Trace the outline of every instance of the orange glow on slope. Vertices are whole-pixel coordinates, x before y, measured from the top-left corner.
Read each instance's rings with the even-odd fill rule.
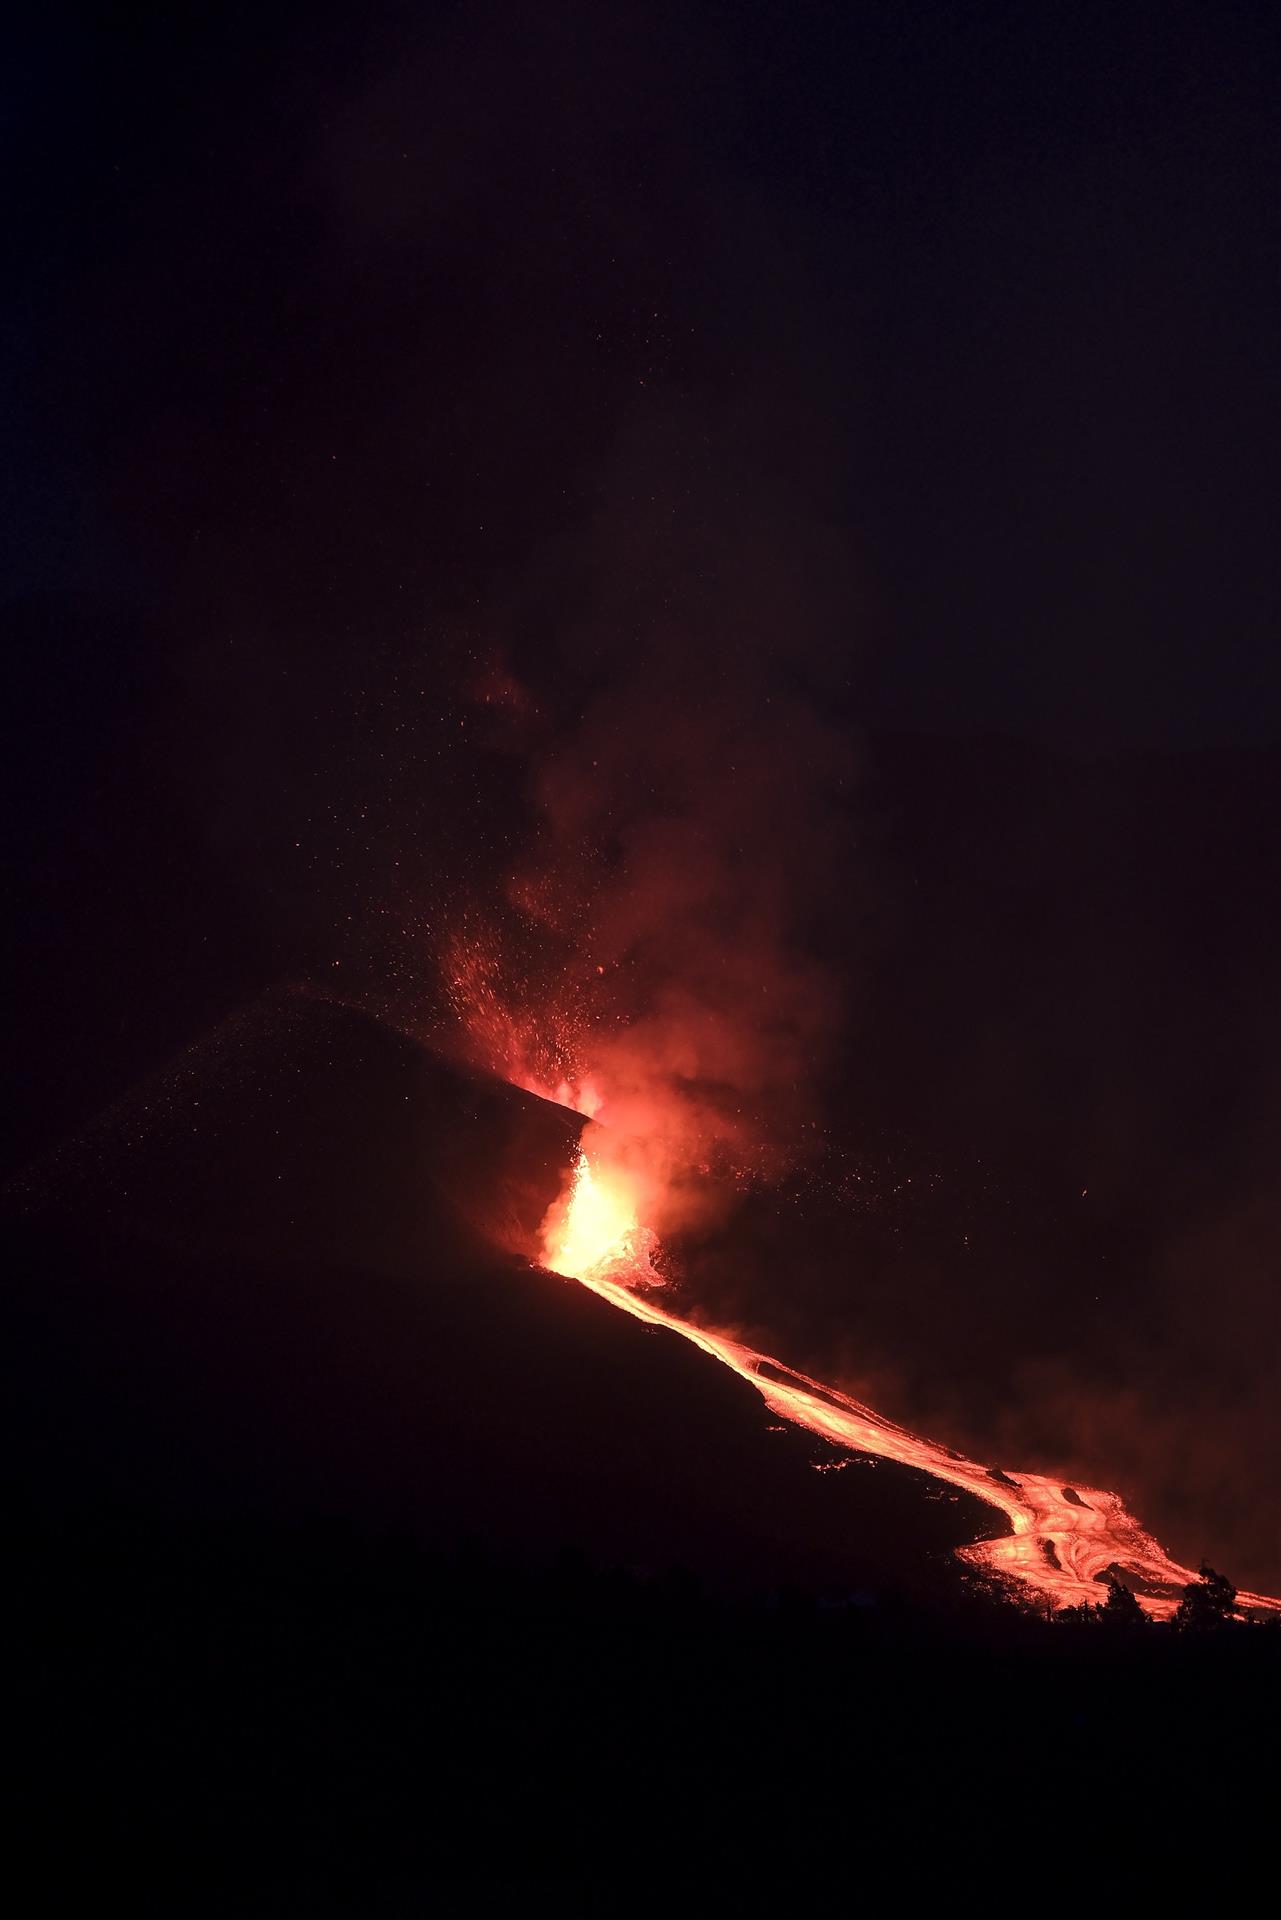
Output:
[[[544,1236],[544,1265],[582,1283],[615,1306],[650,1325],[667,1328],[728,1367],[754,1387],[772,1413],[856,1455],[890,1459],[974,1495],[1003,1514],[1012,1530],[1007,1536],[960,1550],[973,1566],[1013,1579],[1052,1609],[1102,1601],[1104,1576],[1113,1570],[1121,1574],[1147,1612],[1158,1619],[1170,1616],[1195,1572],[1173,1561],[1126,1509],[1119,1495],[1098,1489],[1066,1487],[1049,1476],[986,1468],[945,1447],[917,1436],[840,1391],[787,1368],[729,1336],[687,1323],[658,1305],[647,1291],[658,1279],[650,1262],[656,1238],[639,1224],[635,1197],[609,1172],[593,1164],[581,1149],[567,1193],[548,1216]],[[1281,1601],[1240,1591],[1237,1608],[1244,1611],[1281,1611]]]

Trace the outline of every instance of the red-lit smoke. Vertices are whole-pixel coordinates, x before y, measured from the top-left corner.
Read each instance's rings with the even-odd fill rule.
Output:
[[[475,1049],[495,1071],[595,1117],[584,1145],[630,1184],[645,1222],[666,1233],[705,1213],[715,1192],[777,1169],[792,1155],[812,1107],[838,1010],[830,979],[814,956],[825,899],[842,874],[844,799],[851,777],[850,752],[801,700],[768,693],[745,668],[685,669],[675,649],[665,667],[598,697],[571,732],[541,745],[530,776],[537,825],[531,846],[510,875],[505,903],[488,921],[476,915],[455,932],[444,958],[446,981]],[[664,686],[661,706],[645,691],[656,677]]]

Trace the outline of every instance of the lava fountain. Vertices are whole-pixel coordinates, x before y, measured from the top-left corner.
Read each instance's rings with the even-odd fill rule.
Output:
[[[626,1275],[628,1285],[661,1284],[651,1261],[656,1242],[653,1232],[640,1224],[638,1195],[623,1174],[593,1162],[586,1150],[580,1147],[567,1191],[548,1214],[543,1231],[543,1263],[554,1272],[590,1284],[593,1278],[617,1272]]]
[[[1106,1577],[1121,1577],[1150,1616],[1171,1616],[1194,1571],[1172,1560],[1111,1491],[1066,1486],[1049,1476],[983,1466],[936,1442],[917,1436],[844,1393],[800,1373],[722,1333],[687,1322],[662,1307],[652,1295],[661,1280],[653,1265],[657,1237],[641,1223],[637,1191],[622,1173],[581,1147],[565,1193],[549,1212],[543,1230],[543,1262],[550,1270],[580,1282],[624,1312],[687,1340],[750,1383],[776,1417],[808,1430],[855,1456],[887,1458],[975,1496],[1002,1513],[1011,1529],[1007,1536],[960,1550],[971,1565],[1019,1583],[1026,1593],[1052,1609],[1099,1602]],[[1237,1606],[1247,1612],[1281,1612],[1281,1601],[1242,1591]]]
[[[544,1263],[553,1271],[579,1280],[629,1258],[640,1224],[634,1199],[617,1183],[593,1168],[586,1152],[580,1149],[572,1174],[569,1191],[549,1218],[544,1240]]]

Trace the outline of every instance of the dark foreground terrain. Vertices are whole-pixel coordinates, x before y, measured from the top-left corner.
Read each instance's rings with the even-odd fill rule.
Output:
[[[55,1906],[71,1887],[130,1888],[172,1911],[414,1910],[441,1883],[548,1877],[670,1884],[679,1871],[805,1887],[820,1871],[863,1880],[875,1861],[966,1874],[1009,1854],[1124,1853],[1119,1886],[1139,1888],[1176,1831],[1188,1865],[1269,1792],[1281,1634],[1244,1627],[1181,1635],[1146,1626],[1044,1623],[963,1585],[951,1550],[994,1524],[991,1513],[893,1468],[825,1475],[812,1437],[779,1432],[754,1393],[680,1341],[644,1330],[582,1289],[529,1265],[528,1251],[575,1143],[574,1117],[439,1061],[343,1007],[280,995],[221,1027],[8,1190],[6,1231],[12,1636],[17,1832]]]
[[[794,1590],[751,1608],[713,1599],[680,1571],[641,1581],[566,1553],[533,1565],[472,1548],[441,1556],[404,1534],[362,1535],[335,1525],[208,1524],[158,1531],[140,1516],[97,1512],[62,1516],[60,1537],[31,1515],[20,1528],[17,1756],[19,1829],[51,1893],[87,1884],[150,1890],[168,1911],[381,1911],[454,1882],[584,1876],[605,1892],[694,1874],[738,1886],[765,1879],[802,1895],[819,1880],[898,1869],[908,1883],[1021,1861],[1052,1876],[1056,1857],[1078,1852],[1130,1897],[1170,1870],[1231,1876],[1233,1843],[1267,1821],[1281,1635],[1243,1627],[1190,1643],[1163,1630],[1074,1629],[962,1609],[943,1619],[884,1602],[825,1610]]]

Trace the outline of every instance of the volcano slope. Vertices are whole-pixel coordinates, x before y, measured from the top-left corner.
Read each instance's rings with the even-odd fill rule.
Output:
[[[994,1514],[889,1464],[833,1474],[815,1437],[780,1429],[753,1391],[671,1334],[650,1331],[528,1257],[577,1144],[575,1115],[445,1062],[347,1008],[300,995],[260,1002],[207,1037],[11,1187],[6,1195],[10,1512],[22,1603],[19,1741],[26,1831],[39,1845],[71,1831],[79,1853],[186,1874],[201,1860],[205,1887],[280,1874],[295,1888],[399,1874],[550,1870],[632,1842],[631,1811],[643,1784],[696,1813],[700,1847],[719,1858],[726,1828],[749,1818],[784,1848],[819,1824],[831,1845],[921,1816],[900,1782],[927,1761],[987,1792],[1010,1791],[1011,1661],[1037,1671],[1046,1721],[1072,1705],[1052,1758],[1069,1780],[1118,1710],[1118,1674],[1146,1724],[1193,1710],[1203,1688],[1266,1717],[1257,1637],[1172,1676],[1150,1645],[1087,1650],[1085,1684],[1067,1634],[961,1604],[952,1548],[994,1531]],[[843,1760],[855,1724],[882,1758],[852,1799]],[[670,1822],[647,1836],[653,1858],[690,1843]]]
[[[853,1478],[810,1472],[822,1444],[776,1431],[757,1398],[666,1334],[648,1334],[573,1283],[530,1265],[541,1218],[559,1190],[582,1121],[502,1083],[452,1067],[353,1011],[300,996],[264,1002],[217,1031],[10,1190],[13,1297],[27,1351],[17,1375],[46,1468],[187,1499],[174,1464],[181,1457],[204,1485],[290,1510],[404,1527],[443,1549],[467,1537],[532,1554],[571,1544],[592,1559],[657,1572],[680,1565],[717,1587],[771,1592],[789,1581],[821,1590],[922,1582],[936,1558],[992,1525],[988,1513],[939,1504],[925,1481],[889,1470]],[[130,1465],[113,1454],[127,1433]]]

